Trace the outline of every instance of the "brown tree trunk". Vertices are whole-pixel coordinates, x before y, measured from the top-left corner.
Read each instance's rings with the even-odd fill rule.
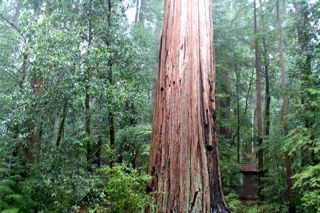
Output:
[[[271,97],[270,92],[269,63],[269,59],[267,43],[266,36],[264,19],[264,14],[262,10],[261,12],[261,23],[263,36],[262,38],[263,52],[262,50],[263,56],[263,65],[264,69],[265,85],[265,105],[264,128],[264,134],[267,138],[269,136],[270,130],[270,113]],[[259,0],[259,3],[262,8],[262,0]]]
[[[277,0],[276,5],[276,11],[278,30],[278,41],[279,45],[280,61],[281,77],[282,99],[282,109],[283,125],[284,130],[283,132],[285,137],[288,133],[288,125],[287,102],[286,87],[285,66],[284,50],[283,45],[283,37],[282,22],[280,14],[280,4],[279,0]],[[287,182],[287,189],[289,205],[289,213],[295,213],[296,211],[294,200],[292,194],[292,179],[291,160],[287,152],[285,154],[286,182]]]
[[[39,135],[39,131],[41,124],[36,118],[35,120],[31,121],[29,132],[30,136],[29,135],[29,140],[25,147],[24,148],[24,154],[30,162],[34,160],[34,155],[37,148],[39,151],[39,139],[40,139]],[[32,79],[30,82],[32,89],[33,94],[39,97],[40,96],[42,95],[43,91],[43,85],[44,81],[42,79],[35,77],[35,79]]]
[[[201,212],[205,213],[218,212],[230,212],[224,203],[221,186],[215,128],[216,124],[215,99],[215,74],[211,9],[211,0],[166,0],[164,22],[160,55],[160,60],[154,118],[153,129],[153,136],[149,164],[149,174],[153,176],[153,180],[148,185],[148,191],[155,192],[155,201],[157,208],[156,212]]]
[[[271,102],[270,87],[269,68],[269,59],[266,40],[267,39],[263,38],[263,46],[264,50],[263,52],[264,62],[265,80],[265,126],[264,135],[268,137],[270,133],[270,108]]]
[[[258,165],[260,177],[259,180],[259,191],[261,191],[262,187],[261,179],[264,175],[264,164],[263,160],[264,156],[262,145],[263,128],[262,125],[262,107],[261,86],[261,71],[260,54],[259,41],[258,37],[257,20],[257,15],[256,0],[254,0],[254,22],[255,42],[255,57],[256,77],[256,94],[257,108],[258,128],[258,141],[259,145],[258,156],[259,165]]]
[[[65,98],[63,106],[61,122],[60,122],[58,134],[56,142],[56,146],[59,146],[61,141],[64,136],[65,122],[67,114],[68,106],[68,100],[66,99]]]

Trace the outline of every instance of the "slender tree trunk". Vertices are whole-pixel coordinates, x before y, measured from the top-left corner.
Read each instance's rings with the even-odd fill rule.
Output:
[[[139,22],[143,27],[145,23],[145,18],[146,4],[146,0],[140,0],[141,4],[140,3],[139,18]]]
[[[219,116],[220,116],[223,123],[227,123],[230,119],[231,113],[230,115],[231,98],[229,97],[223,97],[225,98],[217,99],[217,106],[219,109]],[[225,94],[229,94],[231,93],[230,88],[230,83],[229,85],[227,80],[226,82],[225,79],[230,79],[229,78],[229,75],[227,71],[223,70],[221,70],[221,79],[224,79],[223,81],[218,82],[216,83],[221,85],[217,85],[220,89],[221,92]],[[229,140],[233,139],[232,138],[232,130],[229,124],[220,125],[218,131],[220,135],[224,137],[224,139]]]
[[[248,103],[250,96],[250,94],[252,86],[254,79],[255,69],[252,69],[252,71],[249,83],[248,89],[246,94],[246,98],[245,105],[244,115],[247,115],[248,107]]]
[[[115,149],[115,131],[114,116],[111,105],[112,105],[113,95],[111,90],[111,92],[108,102],[108,114],[109,128],[109,132],[110,146]],[[110,88],[113,84],[113,67],[112,58],[109,58],[107,65],[108,73],[107,79],[108,79],[109,84]],[[112,9],[112,4],[111,0],[108,0],[108,14],[107,16],[108,20],[108,24],[109,28],[111,28],[112,20],[111,21]],[[115,156],[111,156],[110,161],[110,166],[113,166],[114,162]],[[110,40],[107,41],[107,42],[108,47],[109,46],[111,45]],[[110,31],[109,33],[111,34],[112,32]]]
[[[258,37],[257,20],[257,15],[256,0],[254,0],[254,22],[255,42],[255,57],[256,77],[256,94],[257,108],[258,128],[258,143],[260,147],[259,146],[258,153],[258,157],[259,165],[258,165],[260,177],[259,180],[259,191],[261,191],[262,187],[262,183],[261,179],[264,175],[264,154],[262,146],[262,138],[263,134],[262,123],[262,107],[261,86],[261,71],[260,54],[259,41]]]
[[[280,13],[280,4],[279,0],[277,0],[276,5],[277,27],[278,25],[278,39],[280,58],[281,81],[282,95],[282,109],[283,125],[284,130],[283,132],[285,137],[288,133],[288,124],[287,103],[286,81],[285,66],[284,50],[283,45],[283,38],[282,21]],[[292,179],[291,160],[287,152],[285,154],[286,180],[287,184],[287,189],[289,205],[289,213],[295,213],[296,211],[294,200],[292,194]]]
[[[87,139],[86,138],[86,142],[87,160],[88,164],[91,164],[92,156],[92,146],[90,138],[91,132],[91,124],[90,119],[91,121],[90,110],[90,98],[88,90],[89,90],[87,85],[86,87],[85,102],[86,113],[85,124],[85,131]]]
[[[30,133],[29,140],[27,145],[24,149],[24,153],[27,158],[29,161],[33,161],[34,159],[34,153],[38,147],[38,151],[39,149],[39,130],[41,122],[40,124],[36,119],[31,122],[29,132]],[[38,98],[43,92],[43,80],[39,78],[35,77],[35,78],[31,80],[30,84],[31,84],[33,94],[37,96]]]
[[[269,68],[269,60],[267,47],[266,40],[267,39],[263,38],[263,43],[264,51],[263,56],[264,54],[264,62],[265,80],[265,126],[264,135],[268,137],[270,133],[270,108],[271,102],[270,87]]]
[[[211,11],[211,0],[166,0],[164,22],[161,46],[159,71],[153,127],[153,137],[148,172],[154,178],[148,185],[148,191],[156,192],[155,201],[157,208],[156,212],[191,212],[195,213],[230,212],[224,203],[221,186],[216,136],[215,87],[215,72],[213,48],[213,37]]]
[[[155,29],[154,34],[156,37],[156,38],[160,38],[161,36],[161,19],[157,18],[156,25]]]
[[[54,108],[51,110],[50,115],[49,122],[50,126],[50,130],[49,134],[50,134],[49,138],[53,139],[55,130],[56,120],[56,109],[54,105]]]
[[[85,119],[85,131],[87,139],[86,142],[86,148],[87,154],[86,152],[87,158],[88,170],[93,170],[91,169],[92,157],[92,146],[90,137],[91,135],[91,124],[90,105],[90,72],[90,67],[87,67],[85,75],[86,80],[85,84],[85,110],[86,114]],[[92,0],[89,0],[88,5],[88,46],[89,50],[88,52],[88,56],[90,56],[90,48],[92,40]]]
[[[12,20],[12,24],[16,27],[17,25],[17,21],[20,16],[20,9],[18,5],[15,7],[15,12]]]
[[[231,105],[231,100],[230,96],[226,96],[221,98],[217,98],[217,111],[221,120],[218,130],[218,135],[222,135],[224,139],[228,141],[235,142],[231,139],[233,139],[232,130],[230,126],[229,122],[231,115],[230,109]],[[220,93],[227,94],[231,94],[232,92],[231,91],[229,79],[229,72],[222,68],[221,67],[220,73],[220,77],[218,78],[222,80],[216,80],[217,82],[217,91]]]
[[[241,157],[241,153],[240,155],[241,149],[240,151],[241,146],[241,142],[240,131],[241,127],[240,114],[241,113],[240,110],[240,71],[238,69],[237,62],[235,62],[236,81],[236,91],[237,109],[237,162],[240,163]],[[236,56],[234,53],[234,57],[236,58]]]
[[[138,23],[139,18],[140,4],[140,0],[136,0],[136,8],[135,19],[135,23]]]
[[[270,88],[269,69],[269,59],[268,50],[267,46],[266,33],[264,29],[265,25],[264,20],[264,14],[262,10],[261,17],[261,23],[263,34],[262,42],[263,46],[263,62],[265,78],[265,118],[264,116],[265,126],[264,135],[268,137],[269,136],[270,128],[270,107],[271,101]],[[261,5],[262,8],[262,0],[259,0],[259,4]]]
[[[62,117],[59,128],[58,133],[56,144],[56,146],[59,146],[62,139],[64,135],[65,120],[66,120],[67,113],[68,107],[68,103],[67,99],[65,100],[64,101],[62,115]]]
[[[97,166],[99,169],[101,166],[101,151],[103,143],[103,141],[101,137],[99,137],[97,144],[97,148],[95,154],[95,162],[94,162]]]

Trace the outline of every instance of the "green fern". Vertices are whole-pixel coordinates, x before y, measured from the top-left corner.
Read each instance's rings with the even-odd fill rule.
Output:
[[[19,161],[15,158],[9,155],[7,150],[0,149],[0,195],[1,199],[0,204],[0,209],[1,213],[6,213],[25,212],[27,203],[25,198],[20,192],[19,187],[21,183],[22,178],[20,174],[20,168]]]

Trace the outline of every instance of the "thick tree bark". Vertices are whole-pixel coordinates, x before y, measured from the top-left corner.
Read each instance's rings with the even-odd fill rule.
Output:
[[[283,132],[285,137],[288,133],[288,127],[287,100],[286,84],[285,67],[285,61],[284,54],[283,41],[283,37],[282,22],[280,14],[280,4],[279,0],[277,0],[276,5],[277,27],[278,25],[278,39],[280,58],[281,81],[282,95],[282,109],[283,125],[284,130]],[[286,180],[287,184],[287,189],[289,205],[289,213],[295,213],[296,211],[294,200],[292,194],[292,179],[291,160],[287,152],[285,154]]]
[[[149,166],[149,174],[153,176],[153,180],[148,185],[148,190],[155,192],[156,212],[230,212],[224,203],[221,186],[216,136],[215,87],[215,74],[211,9],[211,0],[166,0],[164,22],[161,46],[159,70],[153,128],[153,136]]]
[[[259,41],[258,36],[257,19],[257,15],[256,0],[254,0],[254,22],[255,42],[255,57],[256,77],[256,94],[257,108],[258,128],[258,141],[259,145],[258,156],[259,165],[258,165],[260,177],[259,180],[259,191],[261,191],[262,183],[261,184],[261,179],[264,175],[264,164],[263,157],[264,159],[264,154],[262,146],[263,129],[262,124],[262,107],[261,86],[261,69]]]

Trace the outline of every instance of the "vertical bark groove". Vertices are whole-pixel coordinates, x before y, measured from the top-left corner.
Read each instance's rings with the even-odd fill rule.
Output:
[[[212,23],[211,16],[211,0],[206,0],[166,0],[165,5],[165,14],[161,42],[160,59],[153,126],[153,138],[149,163],[149,174],[153,175],[153,179],[148,185],[148,191],[156,192],[155,198],[158,212],[230,212],[223,201],[220,178],[215,128],[216,123],[215,102],[215,76]]]

